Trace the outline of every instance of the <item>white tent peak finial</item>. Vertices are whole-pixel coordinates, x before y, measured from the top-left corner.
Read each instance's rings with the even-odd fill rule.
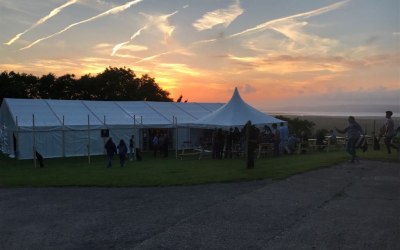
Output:
[[[237,87],[235,87],[234,92],[231,99],[238,98],[242,99],[241,98]]]

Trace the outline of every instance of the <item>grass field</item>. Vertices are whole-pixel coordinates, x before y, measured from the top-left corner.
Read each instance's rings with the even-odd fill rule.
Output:
[[[144,160],[140,162],[128,161],[124,168],[119,168],[118,158],[114,159],[113,167],[109,170],[105,166],[107,161],[105,156],[92,157],[90,166],[86,157],[46,159],[44,168],[34,168],[32,160],[19,160],[11,159],[3,155],[0,156],[1,165],[0,170],[0,187],[15,187],[22,186],[41,187],[74,186],[102,186],[106,187],[115,186],[153,186],[188,185],[218,182],[226,182],[245,181],[261,179],[281,179],[293,175],[319,168],[328,167],[345,161],[350,157],[342,150],[333,152],[319,152],[296,155],[284,156],[276,158],[268,157],[256,160],[254,169],[246,169],[244,159],[226,159],[220,160],[204,159],[200,160],[187,158],[183,160],[177,160],[172,157],[168,158],[154,158],[150,155],[145,155]],[[398,161],[399,154],[387,155],[384,150],[379,151],[369,151],[365,153],[359,152],[361,159],[391,161]]]

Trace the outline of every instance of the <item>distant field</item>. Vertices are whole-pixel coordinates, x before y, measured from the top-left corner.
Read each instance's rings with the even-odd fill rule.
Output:
[[[292,118],[298,117],[300,119],[312,121],[316,124],[315,125],[314,130],[319,129],[326,129],[328,130],[333,129],[336,127],[340,129],[346,128],[348,124],[347,117],[322,116],[303,116],[287,115],[287,117]],[[375,131],[379,131],[379,128],[383,126],[386,120],[384,117],[356,117],[355,116],[356,120],[369,135],[374,131],[374,121],[375,123]],[[400,125],[400,118],[396,118],[394,119],[396,127]]]
[[[188,185],[218,182],[228,182],[247,181],[261,179],[280,179],[303,172],[334,165],[346,161],[349,157],[343,150],[330,152],[315,152],[299,155],[282,156],[277,158],[267,157],[256,160],[255,168],[249,170],[245,168],[245,162],[243,158],[218,160],[208,159],[199,160],[192,158],[177,160],[172,157],[166,159],[162,158],[154,158],[150,155],[144,155],[144,160],[140,162],[128,162],[124,168],[120,168],[116,158],[112,169],[106,169],[106,160],[105,156],[92,157],[90,166],[86,157],[46,159],[44,168],[33,168],[33,160],[19,160],[11,159],[3,155],[0,156],[1,165],[0,170],[0,187],[17,187],[22,186],[41,187],[74,186],[153,186]],[[384,150],[378,151],[369,150],[365,153],[359,152],[361,159],[392,161],[399,161],[399,154],[387,155]]]

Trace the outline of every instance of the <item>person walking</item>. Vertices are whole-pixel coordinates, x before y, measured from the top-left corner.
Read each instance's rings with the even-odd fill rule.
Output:
[[[247,169],[251,169],[255,167],[254,154],[257,143],[257,139],[258,135],[256,129],[254,125],[253,126],[250,120],[245,124],[245,125],[243,129],[244,131],[245,145],[246,167]]]
[[[352,163],[359,162],[359,158],[356,155],[356,144],[360,137],[362,133],[362,129],[360,125],[358,124],[353,116],[349,116],[348,119],[349,126],[342,130],[335,128],[335,130],[339,133],[347,133],[347,139],[346,152],[350,154],[351,158],[350,162]]]
[[[106,151],[108,158],[107,168],[111,168],[112,167],[112,163],[113,157],[117,152],[117,150],[116,146],[111,137],[110,137],[108,141],[106,143],[104,147],[106,150]]]
[[[127,147],[125,141],[122,139],[121,139],[117,148],[118,148],[118,152],[120,163],[120,167],[124,167],[124,165],[126,157],[127,151]]]
[[[391,111],[386,111],[386,121],[385,125],[381,128],[382,133],[381,136],[384,136],[384,142],[386,146],[388,154],[391,154],[391,148],[394,148],[399,151],[399,147],[392,143],[392,139],[393,139],[396,133],[395,134],[394,124],[393,120],[391,118],[393,114],[393,112]]]
[[[162,145],[163,156],[166,158],[168,157],[169,149],[169,138],[167,133],[166,132],[163,136]]]
[[[154,157],[157,157],[157,152],[159,149],[159,138],[157,134],[155,134],[155,136],[153,138],[152,143],[153,149],[153,153]]]
[[[279,146],[280,144],[281,139],[280,130],[278,128],[276,123],[274,123],[273,125],[272,123],[273,137],[273,156],[279,156],[280,154]]]
[[[280,135],[279,151],[281,155],[288,151],[287,148],[287,144],[289,136],[289,131],[288,127],[285,123],[281,122],[280,125],[279,129]]]

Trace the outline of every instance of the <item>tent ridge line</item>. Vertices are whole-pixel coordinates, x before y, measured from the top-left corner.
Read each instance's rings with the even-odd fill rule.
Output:
[[[134,124],[136,124],[136,117],[131,115],[130,113],[129,115],[129,112],[123,108],[120,104],[117,103],[117,101],[113,101],[115,105],[116,105],[125,113],[134,120]]]
[[[100,119],[99,118],[84,102],[86,101],[84,100],[80,100],[80,102],[81,102],[83,106],[85,106],[86,109],[101,123],[99,124],[104,124],[106,127],[106,124]]]
[[[209,111],[209,113],[213,112],[213,110],[211,110],[205,107],[201,104],[197,102],[195,103],[207,111]]]
[[[169,122],[173,122],[170,120],[160,112],[149,104],[147,101],[144,101],[144,102],[146,105],[157,113]]]
[[[182,111],[190,116],[196,120],[198,119],[198,118],[191,114],[189,112],[184,109],[178,106],[180,105],[176,104],[178,103],[172,102],[174,105],[175,106]]]
[[[59,122],[61,126],[65,125],[63,123],[58,116],[54,110],[48,102],[48,100],[46,99],[42,99],[46,104],[49,108],[50,110]]]

